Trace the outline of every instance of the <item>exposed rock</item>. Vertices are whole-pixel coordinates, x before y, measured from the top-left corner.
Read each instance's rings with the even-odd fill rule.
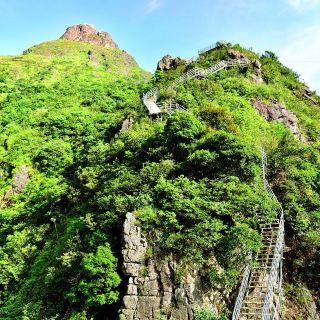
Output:
[[[246,58],[246,56],[242,53],[238,51],[233,49],[229,49],[227,52],[228,56],[232,59],[239,59]]]
[[[22,165],[24,166],[19,167],[17,173],[14,178],[12,187],[14,192],[15,193],[17,194],[22,192],[23,189],[29,180],[29,170],[27,166],[26,165]]]
[[[10,198],[14,193],[12,188],[11,188],[7,190],[4,195],[3,199],[5,203],[10,202]]]
[[[251,75],[252,80],[256,83],[258,84],[263,83],[262,70],[261,68],[262,66],[259,60],[254,60],[252,63],[252,64],[254,68],[254,74]]]
[[[3,204],[7,204],[11,202],[10,198],[15,194],[19,194],[23,191],[23,189],[30,179],[29,173],[29,169],[26,165],[22,165],[22,166],[18,168],[16,175],[14,176],[12,185],[5,193],[2,199],[3,200]],[[0,206],[1,208],[1,204],[0,202]],[[1,203],[1,198],[0,201]]]
[[[255,69],[261,70],[262,65],[261,64],[259,60],[254,60],[252,63]]]
[[[170,70],[171,68],[175,68],[180,65],[182,64],[186,64],[187,62],[184,60],[180,58],[174,58],[170,55],[166,55],[158,62],[157,66],[157,70],[166,71]]]
[[[103,47],[110,48],[118,48],[118,46],[112,39],[110,35],[106,32],[97,32],[94,26],[87,24],[78,24],[80,25],[75,25],[67,28],[65,33],[61,36],[61,39],[65,39],[75,41],[80,41],[98,45]]]
[[[310,291],[306,288],[304,288],[303,293],[305,302],[302,304],[297,302],[289,299],[286,299],[285,307],[285,313],[284,320],[298,320],[302,319],[307,320],[320,320],[319,312],[317,308],[316,304]]]
[[[94,65],[98,66],[99,64],[99,60],[95,52],[94,52],[90,50],[88,53],[89,58],[93,63]]]
[[[130,117],[126,119],[122,122],[122,130],[126,130],[130,129],[133,125],[133,119]]]
[[[306,87],[303,94],[303,97],[307,99],[316,105],[319,105],[319,103],[313,96],[313,92],[307,87]]]
[[[258,99],[253,99],[252,103],[255,108],[259,113],[261,115],[268,121],[278,121],[283,123],[285,127],[291,130],[302,142],[306,142],[306,138],[302,135],[298,126],[298,120],[296,116],[293,112],[286,110],[285,106],[279,103],[275,100],[269,102],[269,104],[266,104],[262,101]]]
[[[182,266],[172,257],[166,260],[154,246],[151,258],[148,248],[148,243],[146,238],[142,233],[140,227],[136,225],[136,220],[133,213],[128,213],[124,224],[123,237],[124,242],[122,251],[124,260],[123,265],[124,272],[128,277],[128,281],[126,294],[123,299],[123,303],[120,313],[120,320],[155,320],[162,312],[166,315],[168,319],[185,320],[190,320],[194,319],[194,308],[197,306],[204,306],[214,311],[217,311],[217,305],[224,305],[223,295],[225,294],[206,288],[201,275],[201,271],[198,267]],[[183,274],[181,277],[181,270],[183,270]]]
[[[252,81],[256,83],[256,84],[260,84],[263,83],[263,78],[260,76],[256,74],[252,74],[251,77]]]

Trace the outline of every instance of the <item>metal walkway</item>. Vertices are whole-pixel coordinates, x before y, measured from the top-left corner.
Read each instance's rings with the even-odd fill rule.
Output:
[[[264,150],[262,148],[262,162],[263,180],[265,189],[276,202],[277,206],[276,210],[277,218],[275,221],[262,227],[261,237],[262,247],[255,260],[254,267],[246,266],[243,278],[232,316],[232,320],[282,320],[282,266],[284,243],[284,219],[282,206],[277,199],[268,182],[266,177],[267,173],[267,158]]]
[[[261,149],[263,180],[265,189],[269,194],[271,198],[275,200],[277,204],[276,211],[277,219],[271,223],[265,225],[261,227],[261,235],[262,247],[254,261],[253,266],[246,266],[232,316],[232,320],[282,320],[282,265],[284,245],[284,219],[282,207],[269,184],[267,180],[267,157],[265,151]],[[181,83],[193,78],[203,79],[209,75],[230,67],[237,66],[246,66],[251,62],[246,59],[239,59],[235,60],[224,60],[206,69],[196,68],[190,70],[178,78],[170,85],[169,89],[174,89]],[[143,95],[143,103],[147,108],[150,115],[157,115],[163,112],[171,114],[176,110],[187,110],[183,107],[176,103],[162,104],[157,103],[159,91],[156,87]],[[199,51],[199,55],[213,49],[213,45]]]
[[[250,62],[246,59],[238,59],[236,60],[223,60],[212,66],[206,69],[199,68],[195,68],[188,71],[174,81],[167,89],[175,89],[179,84],[184,82],[187,80],[194,78],[202,79],[221,70],[231,67],[238,66],[247,66]],[[149,115],[157,115],[168,110],[172,111],[175,106],[177,110],[178,109],[185,109],[184,107],[179,105],[175,102],[174,107],[172,103],[166,104],[161,105],[157,103],[159,92],[158,88],[154,88],[149,91],[143,95],[143,102],[147,109],[148,109]]]

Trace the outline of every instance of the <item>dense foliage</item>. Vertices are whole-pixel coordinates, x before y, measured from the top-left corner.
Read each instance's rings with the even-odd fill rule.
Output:
[[[168,92],[165,88],[174,78],[195,65],[205,67],[227,56],[228,45],[221,45],[191,65],[181,65],[167,72],[157,71],[153,80],[146,83],[147,76],[126,53],[75,42],[62,40],[33,47],[24,56],[0,58],[0,189],[2,196],[0,206],[0,319],[83,319],[105,315],[115,317],[122,291],[121,280],[121,228],[127,211],[135,211],[143,228],[151,239],[155,239],[164,252],[172,253],[187,263],[194,262],[208,267],[208,285],[222,284],[231,291],[235,289],[249,252],[256,253],[260,246],[258,220],[262,218],[267,221],[274,219],[274,204],[265,193],[261,179],[260,146],[264,144],[270,159],[270,180],[285,209],[288,244],[291,249],[286,265],[288,283],[303,283],[316,293],[319,287],[320,199],[319,171],[320,167],[319,130],[320,111],[316,105],[317,96],[311,101],[303,96],[305,87],[294,73],[280,64],[272,53],[259,56],[238,46],[233,47],[252,59],[261,59],[264,78],[264,84],[256,84],[251,79],[252,67],[244,69],[235,68],[221,72],[205,80],[191,80]],[[277,99],[298,115],[300,129],[310,142],[302,143],[280,123],[265,121],[252,107],[251,98],[266,100]],[[178,112],[161,120],[150,122],[140,99],[141,94],[154,85],[160,86],[162,100],[173,99],[187,107],[188,112]],[[15,178],[23,166],[28,167],[29,179],[22,191],[14,191]],[[127,130],[121,129],[122,121],[129,117],[134,118],[134,125]],[[217,271],[209,262],[213,254],[224,271]],[[206,311],[199,311],[199,319],[215,319]]]

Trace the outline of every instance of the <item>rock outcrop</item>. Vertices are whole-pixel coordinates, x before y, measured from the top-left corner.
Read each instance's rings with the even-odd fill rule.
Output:
[[[301,319],[308,320],[320,320],[320,318],[314,298],[309,290],[305,287],[305,288],[299,290],[303,290],[303,291],[299,293],[303,293],[304,303],[302,304],[295,300],[297,299],[292,300],[287,298],[285,302],[285,307],[284,320],[297,320]]]
[[[61,39],[65,39],[75,41],[80,41],[89,43],[101,46],[107,48],[118,48],[118,45],[114,42],[108,32],[97,32],[94,26],[87,24],[78,24],[80,25],[75,25],[67,28],[65,33],[61,36]]]
[[[298,120],[296,116],[293,112],[287,110],[284,105],[280,104],[277,100],[272,100],[267,104],[262,101],[258,99],[252,99],[252,103],[255,108],[259,113],[261,115],[268,121],[278,121],[283,123],[285,127],[291,130],[302,142],[306,142],[305,138],[300,131],[298,124]]]
[[[89,58],[95,66],[98,66],[99,64],[99,59],[96,53],[90,50],[88,53],[88,56]]]
[[[146,238],[142,233],[141,228],[136,225],[136,219],[133,213],[128,213],[124,224],[123,235],[123,266],[124,272],[128,278],[127,290],[123,300],[123,305],[120,311],[120,320],[152,320],[156,319],[161,315],[165,315],[168,319],[185,320],[193,320],[196,307],[205,307],[210,310],[217,311],[217,306],[224,305],[223,293],[209,289],[205,285],[203,279],[203,273],[199,268],[188,266],[183,266],[171,256],[166,258],[159,252],[155,246],[151,247]]]
[[[313,92],[307,87],[306,87],[302,96],[313,103],[314,104],[318,106],[320,105],[319,101],[316,100],[313,95],[315,93]]]
[[[238,51],[233,49],[229,49],[227,52],[228,56],[232,59],[242,59],[247,57],[242,53]]]
[[[254,60],[252,63],[252,64],[254,68],[254,72],[251,76],[253,81],[258,84],[263,83],[262,65],[261,64],[259,60]]]
[[[10,197],[15,194],[20,194],[30,179],[29,170],[28,166],[24,165],[20,166],[22,167],[19,167],[13,179],[12,186],[6,192],[3,198],[3,199],[5,203],[10,202]]]
[[[130,118],[126,118],[122,123],[122,127],[121,130],[127,130],[131,128],[132,128],[134,122],[133,118],[129,117]]]
[[[182,64],[186,64],[186,61],[180,58],[173,58],[170,54],[166,55],[161,59],[160,60],[157,65],[157,70],[166,71],[167,71],[173,68],[178,68],[176,67]]]
[[[21,193],[23,189],[29,180],[29,170],[27,166],[26,165],[22,165],[24,166],[19,167],[17,172],[15,176],[13,181],[13,185],[12,185],[14,193]]]

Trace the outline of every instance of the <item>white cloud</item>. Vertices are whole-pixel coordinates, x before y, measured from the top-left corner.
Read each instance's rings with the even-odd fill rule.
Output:
[[[319,93],[320,91],[320,25],[316,25],[305,28],[298,31],[294,30],[291,35],[278,52],[279,52],[279,57],[282,62],[300,74],[302,79],[313,89],[316,89]]]
[[[148,13],[152,12],[156,10],[163,5],[163,4],[162,0],[147,0],[146,9]]]
[[[298,10],[307,10],[312,8],[320,4],[320,0],[287,0],[288,3],[293,7]]]

